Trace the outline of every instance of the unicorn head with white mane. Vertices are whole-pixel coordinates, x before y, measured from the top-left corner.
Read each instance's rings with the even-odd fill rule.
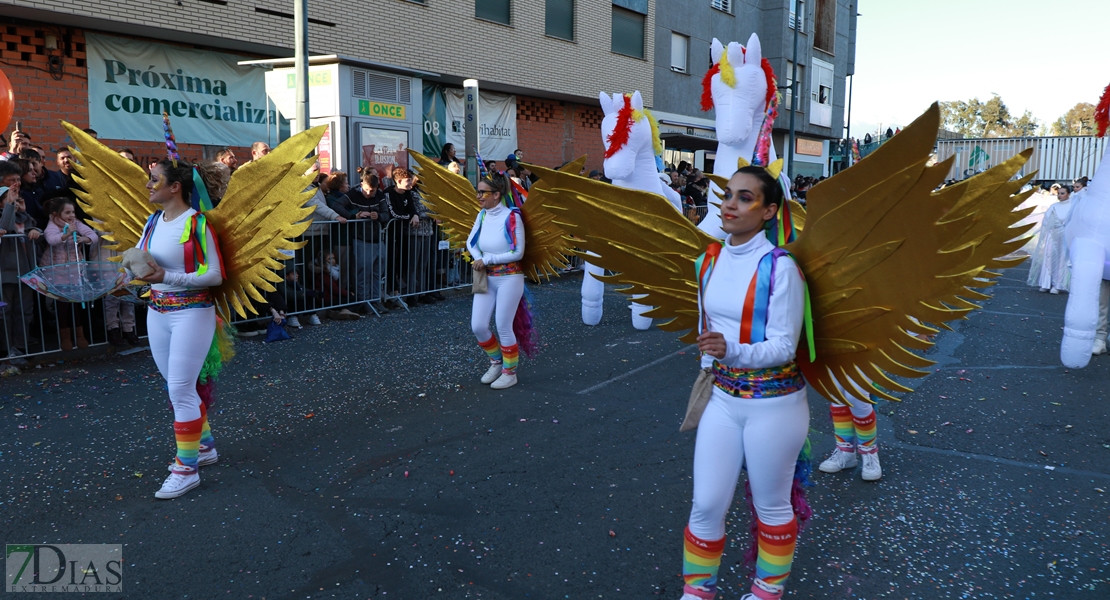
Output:
[[[770,136],[777,109],[778,100],[776,78],[769,62],[763,58],[758,36],[753,32],[746,47],[731,41],[726,48],[714,37],[711,46],[712,66],[703,78],[702,110],[715,109],[718,146],[713,171],[715,175],[729,178],[736,170],[739,157],[755,165],[767,166],[778,159]],[[719,238],[725,237],[720,225],[719,207],[711,202],[706,216],[699,225],[700,230]],[[714,185],[712,189],[716,192],[722,191]]]
[[[604,115],[601,127],[605,147],[604,170],[615,186],[644,191],[665,196],[681,213],[681,200],[678,194],[662,183],[657,165],[663,149],[656,119],[644,106],[640,91],[630,94],[612,94],[600,93],[599,99]],[[604,284],[594,276],[604,274],[601,269],[587,262],[584,266],[582,290],[582,320],[587,325],[599,325],[602,315]],[[633,326],[644,331],[650,328],[653,319],[642,316],[653,307],[631,302]]]

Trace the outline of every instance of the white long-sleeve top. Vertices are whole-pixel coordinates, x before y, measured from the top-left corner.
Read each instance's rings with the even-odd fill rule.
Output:
[[[751,344],[740,344],[740,325],[747,290],[761,258],[775,247],[761,232],[747,242],[736,246],[730,245],[731,236],[727,237],[703,294],[703,306],[709,322],[709,330],[723,334],[727,346],[725,359],[718,361],[727,366],[737,368],[767,368],[785,365],[794,360],[804,321],[804,284],[795,262],[789,257],[781,257],[777,260],[773,289],[769,302],[765,341]],[[701,360],[703,368],[712,366],[714,358],[706,353]]]
[[[164,282],[151,285],[154,290],[175,292],[221,285],[223,280],[216,242],[209,230],[205,232],[208,251],[208,268],[204,275],[185,272],[185,264],[184,247],[180,240],[189,219],[197,212],[190,208],[171,221],[167,221],[164,214],[158,216],[150,225],[155,227],[147,249],[159,266],[165,270]]]
[[[481,210],[467,239],[467,248],[474,261],[481,260],[488,265],[506,264],[521,260],[524,254],[525,242],[525,233],[522,215],[518,214],[515,221],[516,249],[512,251],[506,234],[506,226],[511,210],[500,203],[494,208]],[[479,227],[481,223],[481,231],[475,243],[475,233]]]

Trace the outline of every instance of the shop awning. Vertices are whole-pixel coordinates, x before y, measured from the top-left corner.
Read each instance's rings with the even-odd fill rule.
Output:
[[[692,151],[704,150],[711,151],[716,150],[718,144],[714,130],[700,125],[663,119],[659,121],[660,136],[665,146],[669,149]]]

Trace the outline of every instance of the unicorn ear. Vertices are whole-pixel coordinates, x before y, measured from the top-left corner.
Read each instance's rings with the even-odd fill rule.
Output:
[[[754,64],[758,66],[761,64],[762,54],[760,41],[757,34],[753,33],[749,38],[746,50],[746,57],[745,62],[749,64]]]
[[[604,92],[600,92],[599,97],[600,104],[604,114],[608,115],[614,112],[614,109],[612,99],[608,94]]]
[[[634,110],[641,111],[644,109],[643,101],[641,93],[637,89],[633,94],[631,98],[631,105]]]
[[[735,69],[745,64],[745,50],[738,42],[729,42],[727,49],[729,62]],[[748,60],[750,63],[750,58]]]
[[[720,59],[724,52],[724,48],[721,43],[717,38],[713,38],[711,44],[711,58],[714,65],[720,62]]]

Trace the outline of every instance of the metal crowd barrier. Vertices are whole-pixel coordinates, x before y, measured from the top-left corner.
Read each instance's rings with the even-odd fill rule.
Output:
[[[472,272],[461,251],[450,249],[440,226],[433,221],[423,219],[418,227],[395,219],[384,227],[367,220],[350,220],[345,224],[332,221],[316,221],[300,239],[306,242],[305,247],[293,253],[284,264],[284,280],[274,292],[264,294],[273,306],[284,304],[288,316],[314,314],[356,308],[361,312],[376,312],[381,302],[408,310],[414,300],[423,295],[468,287],[472,282]],[[1,301],[7,304],[0,308],[0,364],[12,356],[34,356],[61,352],[61,326],[68,321],[72,334],[80,327],[90,346],[107,345],[107,310],[126,311],[125,301],[102,299],[82,305],[56,301],[33,291],[10,272],[0,272]],[[12,252],[17,261],[26,261],[22,234],[4,235],[0,255]],[[146,307],[133,304],[136,334],[145,338]],[[258,316],[233,319],[233,323],[269,319],[269,306],[261,305]],[[40,258],[46,244],[39,244],[37,254]],[[371,228],[380,228],[376,242]]]

